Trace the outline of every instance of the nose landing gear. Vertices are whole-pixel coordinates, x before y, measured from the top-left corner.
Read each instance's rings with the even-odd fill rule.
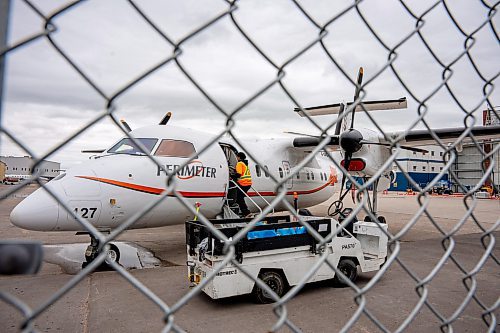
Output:
[[[89,234],[91,241],[85,252],[85,262],[82,263],[82,268],[84,268],[94,260],[99,254],[99,242],[93,235]],[[106,259],[102,264],[100,268],[109,268],[107,264],[114,262],[119,263],[120,257],[120,252],[118,247],[114,244],[110,243],[109,248]]]

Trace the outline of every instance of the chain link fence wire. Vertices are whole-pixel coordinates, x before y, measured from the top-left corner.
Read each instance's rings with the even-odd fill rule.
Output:
[[[478,282],[477,276],[488,260],[499,266],[494,252],[496,241],[495,235],[500,219],[487,227],[475,215],[477,200],[474,195],[491,176],[495,168],[500,145],[494,144],[489,153],[484,150],[481,140],[472,135],[472,127],[479,125],[483,108],[493,109],[492,118],[500,119],[496,106],[494,83],[499,74],[497,60],[492,69],[481,65],[475,50],[480,35],[487,34],[491,42],[487,47],[498,57],[498,36],[496,29],[498,3],[478,2],[483,15],[473,19],[474,26],[464,24],[446,1],[427,2],[427,8],[418,8],[406,1],[393,1],[392,6],[400,6],[412,28],[402,31],[398,40],[387,38],[364,7],[365,1],[344,2],[346,6],[323,21],[311,13],[311,4],[293,0],[284,15],[300,15],[313,31],[302,45],[283,37],[291,51],[287,58],[279,60],[249,32],[239,13],[245,8],[245,1],[219,1],[217,8],[223,8],[203,21],[199,20],[188,32],[168,31],[144,8],[141,1],[123,1],[136,15],[137,21],[146,26],[171,52],[131,79],[115,83],[118,88],[111,92],[77,60],[77,56],[56,35],[64,30],[63,18],[87,9],[94,1],[71,1],[48,13],[44,12],[36,1],[25,0],[21,3],[43,22],[43,27],[20,40],[9,40],[0,53],[2,59],[14,59],[18,51],[29,48],[41,41],[48,42],[63,64],[70,67],[81,81],[96,93],[105,107],[89,121],[78,124],[78,129],[47,152],[41,153],[23,142],[6,121],[1,124],[1,134],[35,160],[33,169],[104,120],[110,120],[122,134],[134,142],[153,164],[168,174],[164,192],[108,234],[100,232],[86,219],[73,213],[63,199],[46,187],[38,172],[29,180],[3,190],[2,199],[19,192],[31,182],[36,182],[42,187],[99,242],[101,251],[95,260],[70,279],[46,300],[36,305],[27,305],[22,297],[0,290],[0,300],[19,311],[23,318],[18,327],[23,331],[35,331],[39,317],[95,271],[104,261],[111,242],[154,208],[168,200],[177,200],[194,216],[198,215],[196,209],[177,189],[177,178],[151,155],[137,139],[131,136],[119,119],[117,99],[126,96],[140,83],[148,80],[162,70],[175,68],[210,105],[211,112],[224,119],[225,125],[197,154],[202,154],[228,134],[257,163],[263,167],[262,157],[245,149],[245,142],[235,130],[240,115],[244,115],[254,102],[278,89],[287,97],[290,107],[302,110],[307,106],[287,81],[287,71],[300,62],[306,53],[319,50],[342,79],[348,81],[351,89],[359,88],[359,97],[336,119],[320,120],[306,115],[305,120],[321,134],[319,142],[291,173],[282,177],[269,173],[277,194],[246,228],[230,239],[221,232],[201,213],[197,218],[226,245],[224,261],[198,285],[174,302],[166,302],[126,269],[116,263],[108,264],[162,312],[164,321],[163,332],[184,332],[184,327],[175,321],[175,316],[228,263],[232,263],[244,274],[272,296],[276,302],[271,306],[277,318],[270,331],[288,330],[298,332],[302,329],[289,315],[287,306],[317,270],[325,264],[338,275],[346,277],[328,258],[327,252],[319,254],[315,266],[288,292],[281,298],[259,279],[254,278],[235,257],[235,246],[256,224],[259,220],[280,205],[293,214],[321,246],[329,242],[341,231],[340,227],[325,238],[307,224],[286,199],[286,183],[326,148],[331,141],[332,130],[345,118],[349,119],[359,105],[369,125],[382,132],[394,151],[380,170],[366,182],[361,183],[347,172],[343,165],[329,154],[330,160],[356,188],[357,201],[353,213],[341,225],[348,225],[358,213],[369,215],[373,221],[378,220],[369,204],[370,189],[388,168],[397,165],[415,192],[419,208],[408,222],[396,233],[386,232],[389,238],[389,253],[386,264],[363,287],[346,280],[356,306],[342,328],[342,332],[353,330],[361,317],[368,318],[378,330],[399,332],[408,329],[421,311],[429,311],[438,319],[440,331],[449,332],[460,328],[460,318],[471,302],[480,307],[483,327],[477,327],[478,331],[496,331],[499,303],[498,290],[492,290],[496,302],[486,302],[477,294]],[[189,43],[201,37],[211,39],[210,31],[222,20],[228,21],[263,65],[272,68],[273,77],[229,108],[197,77],[195,69],[189,67]],[[375,43],[384,50],[386,61],[359,86],[328,40],[347,20],[355,20],[369,32],[371,44]],[[382,122],[368,112],[362,103],[376,82],[384,80],[388,75],[397,80],[405,93],[416,107],[411,109],[417,116],[398,136],[388,136]],[[412,281],[418,300],[396,325],[385,323],[379,313],[368,306],[370,294],[391,267],[399,266]],[[437,145],[444,150],[444,166],[436,177],[423,186],[415,181],[398,158],[402,151],[400,143],[417,125],[427,129]],[[402,240],[421,218],[426,218],[441,235],[442,254],[432,269],[424,274],[413,269],[400,255],[404,244]],[[464,194],[463,202],[466,212],[457,224],[450,229],[444,227],[428,210],[431,198],[429,193],[442,177],[449,174]],[[428,120],[431,113],[440,111],[430,103],[436,96],[445,94],[453,100],[452,107],[462,111],[463,131],[452,144],[444,143],[434,131]],[[465,295],[459,304],[454,304],[452,313],[444,313],[432,300],[432,284],[446,265],[454,265],[460,273]],[[475,187],[466,187],[452,167],[457,158],[457,149],[466,141],[471,141],[482,155],[482,161],[491,160]],[[405,79],[406,74],[397,63],[415,61],[405,48],[411,44],[418,44],[418,53],[430,58],[440,74],[439,82],[430,81],[425,92]],[[482,253],[473,268],[465,265],[454,251],[457,245],[455,237],[466,222],[472,220],[481,231]],[[435,12],[442,13],[450,25],[460,36],[458,44],[446,56],[437,48],[432,36],[441,32],[426,28]],[[467,63],[476,80],[468,89],[481,93],[472,106],[461,99],[462,90],[451,83],[458,66]],[[196,156],[191,156],[180,168],[189,164]],[[199,117],[212,117],[207,113]]]

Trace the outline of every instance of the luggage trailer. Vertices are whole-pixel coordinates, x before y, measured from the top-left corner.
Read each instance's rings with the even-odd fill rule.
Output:
[[[362,272],[377,271],[385,261],[387,254],[387,227],[385,223],[357,221],[352,224],[352,233],[344,229],[328,243],[320,248],[316,239],[308,233],[305,227],[296,220],[295,216],[274,216],[263,219],[235,245],[235,258],[244,269],[251,274],[252,278],[259,278],[271,288],[278,296],[282,296],[288,288],[297,284],[314,265],[323,253],[327,251],[329,261],[353,282],[357,279],[358,266]],[[201,221],[186,221],[186,232],[188,279],[194,286],[203,281],[210,273],[220,266],[225,257],[223,253],[224,242],[215,237]],[[262,289],[231,262],[228,262],[202,290],[213,299],[223,298],[252,293],[258,303],[267,303],[274,302],[272,296]],[[251,219],[210,220],[216,229],[230,239],[248,224]],[[339,223],[335,219],[310,216],[301,217],[324,238],[339,227]],[[346,285],[325,262],[311,277],[307,283],[331,279],[338,285]]]

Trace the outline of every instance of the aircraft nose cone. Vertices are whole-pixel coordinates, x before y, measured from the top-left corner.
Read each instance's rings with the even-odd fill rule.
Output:
[[[10,219],[11,223],[18,227],[25,229],[39,231],[52,231],[56,226],[59,215],[59,205],[42,187],[34,192],[18,204],[13,210],[10,215]]]

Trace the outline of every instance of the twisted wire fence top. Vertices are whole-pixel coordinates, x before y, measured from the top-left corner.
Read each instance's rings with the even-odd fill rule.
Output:
[[[499,264],[494,252],[499,219],[486,226],[474,215],[476,200],[473,194],[493,173],[495,161],[485,168],[476,187],[468,189],[452,167],[457,159],[457,148],[470,140],[485,160],[500,152],[498,143],[488,153],[470,131],[473,126],[482,125],[484,108],[492,110],[491,117],[500,121],[496,83],[500,71],[498,34],[496,30],[498,2],[479,1],[461,6],[447,1],[391,2],[344,1],[333,4],[304,1],[282,1],[278,3],[235,1],[192,2],[169,4],[129,0],[120,2],[76,1],[59,4],[25,0],[11,3],[9,41],[0,53],[7,61],[1,130],[2,155],[20,153],[32,156],[35,161],[33,169],[47,159],[63,159],[70,167],[79,158],[78,151],[91,145],[110,144],[120,136],[128,136],[150,160],[169,175],[163,193],[106,236],[83,217],[75,216],[79,223],[108,250],[110,242],[165,200],[177,200],[194,216],[197,210],[177,190],[176,180],[119,121],[124,116],[130,124],[154,125],[168,111],[173,111],[177,124],[209,131],[213,137],[197,153],[201,154],[228,135],[244,150],[247,136],[272,137],[288,129],[323,137],[298,167],[282,179],[270,173],[277,195],[250,225],[230,240],[200,214],[199,219],[226,244],[224,262],[199,285],[174,302],[166,302],[116,262],[110,266],[161,310],[165,324],[163,331],[184,331],[174,317],[227,263],[235,264],[249,279],[254,279],[235,258],[235,245],[260,219],[281,204],[294,215],[296,210],[285,199],[287,181],[326,148],[338,122],[352,114],[361,101],[408,96],[409,109],[403,114],[369,114],[366,109],[357,115],[357,124],[379,130],[395,149],[384,166],[389,168],[394,164],[404,170],[398,158],[405,135],[415,128],[427,129],[444,152],[442,169],[432,181],[422,187],[405,170],[404,177],[417,191],[418,210],[398,233],[388,232],[390,254],[384,267],[362,288],[349,281],[356,307],[341,329],[348,332],[365,315],[380,331],[403,331],[409,327],[420,311],[429,310],[438,319],[441,331],[452,331],[467,306],[472,303],[480,307],[485,331],[495,331],[499,300],[490,305],[478,297],[476,276],[489,259]],[[400,266],[413,281],[417,300],[405,317],[395,325],[386,323],[367,305],[370,293],[392,265]],[[415,271],[400,256],[403,238],[421,217],[426,217],[441,236],[442,253],[431,270],[424,274]],[[444,228],[429,211],[429,192],[444,174],[448,174],[465,194],[463,204],[466,213],[450,231]],[[22,328],[31,331],[42,314],[93,272],[107,257],[103,250],[97,258],[41,304],[30,307],[19,297],[0,291],[0,299],[20,311],[23,317]],[[430,285],[446,264],[451,263],[460,271],[466,296],[452,313],[443,313],[430,299]],[[259,278],[254,282],[274,296],[275,331],[285,327],[292,331],[302,330],[288,314],[287,306],[321,265],[328,265],[336,274],[343,275],[324,253],[298,286],[279,299]],[[367,74],[359,90],[359,98],[338,118],[297,118],[292,109],[351,100],[357,84],[352,73],[362,65]],[[454,254],[456,234],[469,219],[481,230],[482,253],[474,267],[468,267]],[[357,189],[358,200],[353,211],[369,215],[376,220],[368,203],[369,189],[385,170],[380,170],[372,180],[360,185],[330,154],[331,161]],[[462,126],[462,135],[451,144],[443,143],[433,128]],[[40,172],[32,177],[71,215],[73,210],[59,197],[43,185]],[[324,238],[296,216],[321,245],[328,242],[339,230]],[[24,182],[17,186],[3,190],[2,199],[17,192],[30,183]],[[249,151],[249,157],[260,165],[263,157]],[[389,137],[387,132],[400,131],[398,135]],[[353,214],[343,224],[351,222]],[[193,155],[182,167],[193,160]]]

